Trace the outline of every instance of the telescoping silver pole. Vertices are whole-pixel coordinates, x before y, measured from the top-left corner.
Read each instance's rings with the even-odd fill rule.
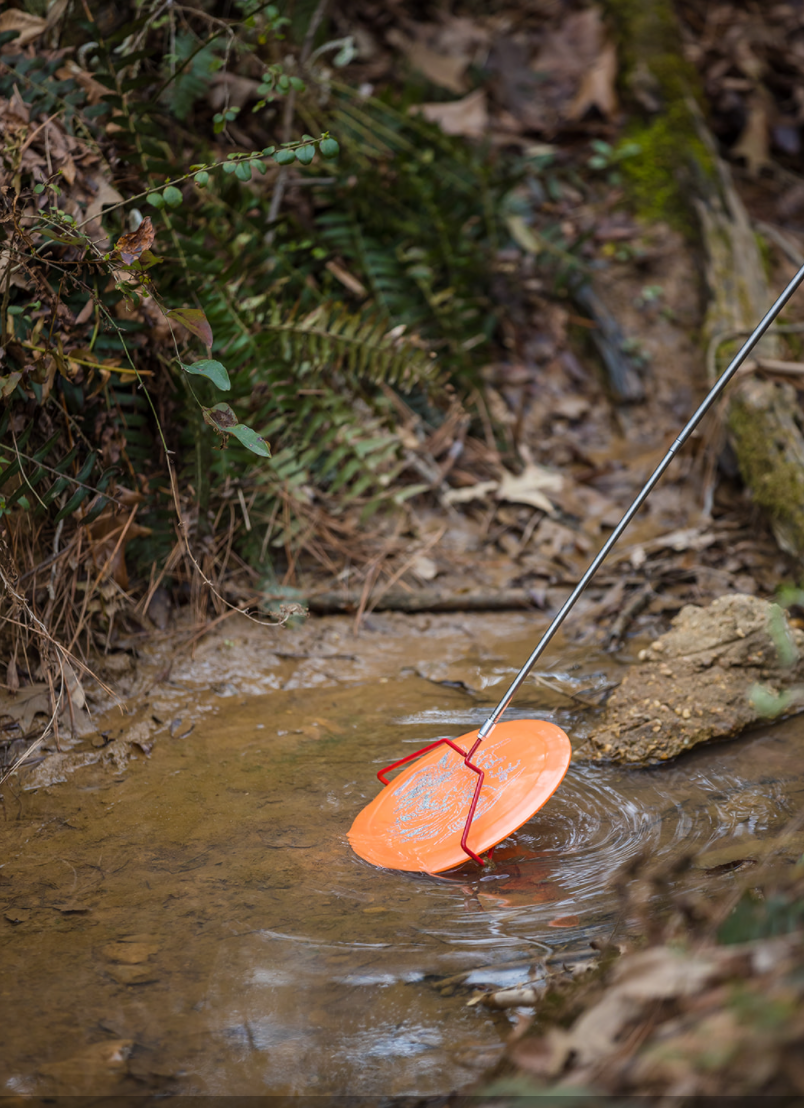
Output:
[[[582,593],[638,511],[642,506],[678,451],[685,443],[697,425],[726,387],[748,355],[765,333],[804,280],[804,265],[760,322],[692,416],[658,465],[556,615],[532,653],[507,690],[497,706],[479,731],[477,739],[482,740],[489,736],[534,665],[548,645]]]

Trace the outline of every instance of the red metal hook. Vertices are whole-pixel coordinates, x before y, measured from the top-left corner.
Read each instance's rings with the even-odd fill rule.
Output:
[[[476,810],[485,777],[485,772],[469,760],[482,741],[479,736],[468,753],[460,747],[451,739],[447,737],[442,737],[432,743],[385,767],[377,773],[378,779],[385,785],[391,784],[384,775],[445,743],[462,757],[466,766],[477,774],[478,778],[460,843],[462,849],[475,863],[482,867],[487,863],[468,846],[467,841],[469,832]]]

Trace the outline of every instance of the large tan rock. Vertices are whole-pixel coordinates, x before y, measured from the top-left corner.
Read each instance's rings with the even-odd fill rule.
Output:
[[[804,632],[789,626],[784,612],[776,605],[749,595],[734,594],[719,598],[706,608],[687,606],[673,619],[673,628],[640,654],[640,659],[608,701],[603,718],[588,740],[575,753],[576,760],[648,764],[667,760],[702,742],[733,736],[762,719],[749,697],[755,683],[779,692],[804,676]],[[785,629],[797,658],[792,664],[782,664],[771,631]]]

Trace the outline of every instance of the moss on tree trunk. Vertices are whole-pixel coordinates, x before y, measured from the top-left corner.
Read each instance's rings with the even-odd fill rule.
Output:
[[[605,7],[618,40],[624,89],[633,112],[625,139],[639,143],[642,153],[623,165],[633,203],[644,218],[668,220],[703,242],[709,299],[704,332],[705,343],[727,334],[733,342],[717,347],[724,360],[736,351],[734,332],[751,331],[772,301],[761,253],[745,209],[733,185],[729,168],[720,158],[700,106],[701,98],[696,74],[683,57],[679,28],[671,0],[607,0]],[[730,387],[728,424],[743,477],[757,503],[766,510],[778,542],[788,551],[804,556],[804,440],[786,386],[749,379]],[[778,356],[778,341],[772,334],[764,339],[758,352],[770,357]]]

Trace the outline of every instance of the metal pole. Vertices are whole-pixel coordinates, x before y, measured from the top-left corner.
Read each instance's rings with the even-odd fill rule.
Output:
[[[804,280],[804,265],[766,314],[694,413],[654,471],[556,615],[532,653],[507,690],[499,703],[478,733],[478,739],[482,740],[488,737],[536,662],[548,645],[586,587],[627,527],[648,497],[679,449],[683,446],[700,421],[723,391],[748,355],[759,341]]]

